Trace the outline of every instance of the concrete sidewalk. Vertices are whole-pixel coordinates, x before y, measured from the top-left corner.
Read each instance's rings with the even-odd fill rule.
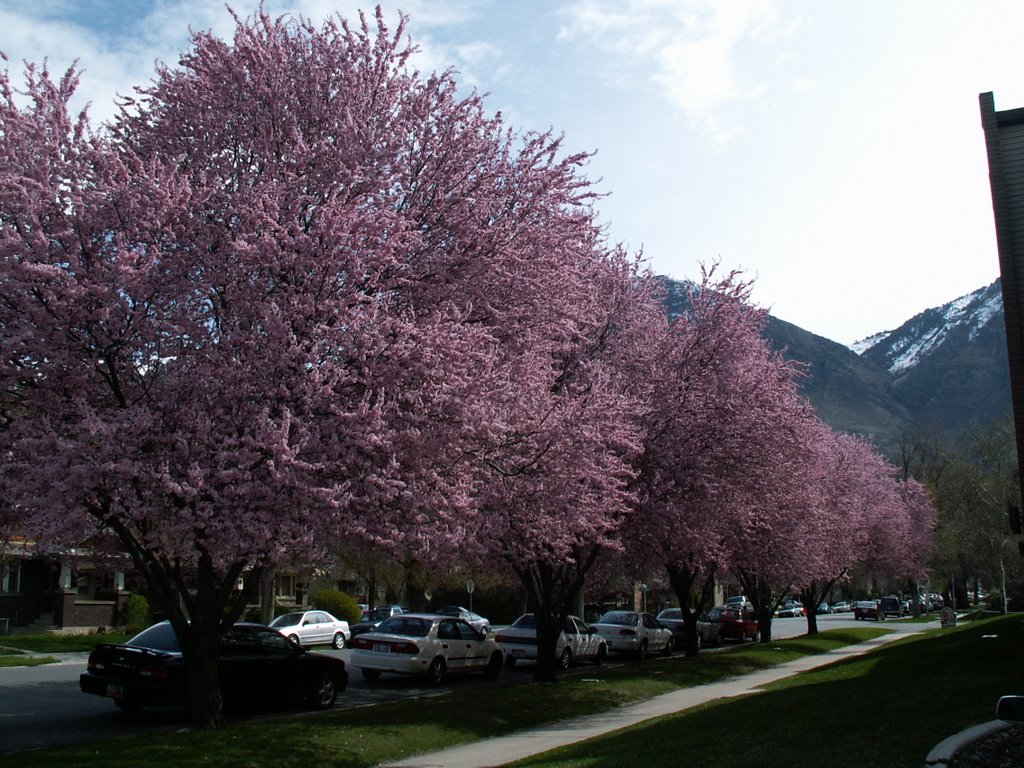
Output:
[[[501,737],[476,742],[387,764],[382,768],[491,768],[621,729],[649,719],[678,712],[718,699],[759,692],[762,687],[772,682],[851,657],[868,653],[885,644],[918,633],[914,632],[895,632],[865,642],[817,655],[805,657],[754,673],[711,684],[682,689],[641,702],[594,715],[555,723]]]

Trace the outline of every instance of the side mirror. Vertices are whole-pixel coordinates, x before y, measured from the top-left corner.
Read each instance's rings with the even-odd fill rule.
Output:
[[[1000,698],[997,705],[997,715],[998,719],[1009,722],[1018,723],[1024,723],[1024,696],[1018,695],[1008,695]]]

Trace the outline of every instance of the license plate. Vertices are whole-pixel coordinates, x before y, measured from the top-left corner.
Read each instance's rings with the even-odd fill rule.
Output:
[[[526,652],[521,649],[512,649],[512,658],[523,658],[526,656]]]
[[[123,686],[116,684],[108,684],[106,690],[106,696],[113,698],[124,698],[124,691]]]
[[[386,643],[374,643],[373,648],[373,652],[389,654],[391,652],[391,648],[390,644]]]

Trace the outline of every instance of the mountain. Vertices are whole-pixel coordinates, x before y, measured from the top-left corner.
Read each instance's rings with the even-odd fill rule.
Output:
[[[804,363],[807,373],[799,385],[822,419],[834,429],[868,437],[887,455],[893,455],[901,436],[919,431],[955,436],[973,424],[984,425],[1011,414],[1010,386],[1000,280],[937,308],[925,310],[892,331],[879,332],[849,348],[774,317],[769,317],[764,334],[786,358]],[[684,285],[670,280],[666,282],[666,304],[670,314],[678,314],[685,302]]]

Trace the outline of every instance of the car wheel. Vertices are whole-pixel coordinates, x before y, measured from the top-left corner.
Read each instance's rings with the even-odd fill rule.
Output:
[[[698,632],[697,635],[697,650],[699,651],[704,645],[706,641],[705,640],[702,633]]]
[[[567,647],[563,649],[563,650],[558,660],[558,669],[563,671],[569,668],[571,661],[571,650]]]
[[[494,651],[491,656],[487,665],[484,671],[484,676],[488,678],[496,678],[500,675],[503,665],[502,655],[500,651]]]
[[[372,682],[378,680],[382,674],[379,670],[367,669],[363,668],[365,669],[361,669],[361,674],[364,679]]]
[[[339,650],[344,649],[345,645],[345,638],[343,633],[337,632],[334,636],[332,645],[334,649]]]
[[[648,643],[646,639],[641,641],[641,643],[638,652],[639,659],[642,660],[646,659],[648,650]]]
[[[444,658],[438,657],[433,660],[427,672],[427,677],[431,685],[438,685],[443,680],[446,669]]]
[[[143,706],[138,700],[130,697],[114,699],[115,706],[123,712],[130,713],[136,713],[142,710]]]
[[[669,637],[666,641],[661,653],[665,656],[671,655],[674,645],[673,638]]]
[[[751,641],[755,643],[759,642],[760,636],[760,632],[759,630],[755,630],[755,631],[751,637]]]
[[[607,655],[607,646],[603,644],[599,646],[594,662],[595,666],[599,666],[602,665]]]
[[[338,691],[334,676],[328,672],[322,672],[317,676],[312,699],[313,705],[318,709],[326,709],[333,706],[338,695]]]
[[[302,646],[301,645],[299,638],[296,634],[292,634],[288,636],[288,638],[291,642],[298,646]]]

